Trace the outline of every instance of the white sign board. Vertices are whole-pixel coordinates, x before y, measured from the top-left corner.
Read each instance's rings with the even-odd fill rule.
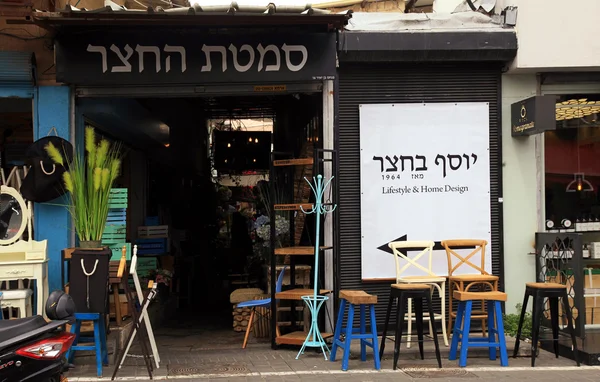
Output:
[[[397,239],[409,240],[430,240],[436,242],[436,249],[433,254],[433,272],[444,277],[449,273],[446,254],[439,244],[442,240],[457,239],[487,240],[485,269],[491,273],[490,161],[489,156],[489,103],[434,103],[430,104],[380,104],[360,105],[361,187],[362,280],[395,279],[395,260],[386,244]],[[424,272],[413,266],[404,271],[403,276],[421,276]],[[456,274],[477,272],[464,264]],[[464,257],[474,249],[462,249],[455,251]],[[478,253],[469,260],[475,264],[480,264],[481,258]],[[424,256],[417,262],[426,267],[429,260]],[[418,252],[408,251],[408,257],[416,256]]]

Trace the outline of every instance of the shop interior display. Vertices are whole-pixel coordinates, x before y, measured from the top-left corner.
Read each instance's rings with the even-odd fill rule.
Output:
[[[37,292],[36,296],[37,300],[36,308],[38,313],[44,313],[43,304],[48,295],[47,254],[47,240],[37,241],[33,239],[31,219],[31,212],[22,196],[15,188],[2,185],[0,189],[0,281],[20,281],[25,278],[36,280]],[[18,288],[22,288],[22,284],[19,282]]]
[[[598,116],[600,112],[600,99],[595,95],[576,95],[562,95],[557,99],[556,110],[556,128],[544,133],[545,149],[545,231],[536,235],[536,250],[538,270],[538,278],[542,281],[552,280],[567,285],[575,320],[575,328],[577,335],[583,338],[590,329],[600,328],[600,286],[600,195],[598,191],[600,184],[600,121]]]

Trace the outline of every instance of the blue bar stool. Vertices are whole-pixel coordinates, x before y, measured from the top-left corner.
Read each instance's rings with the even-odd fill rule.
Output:
[[[503,367],[508,366],[508,361],[506,344],[502,317],[501,302],[507,301],[507,297],[506,293],[496,291],[484,292],[475,292],[453,291],[453,298],[459,302],[458,308],[449,356],[449,360],[456,360],[457,356],[459,341],[461,345],[460,350],[459,367],[466,367],[467,361],[467,353],[469,347],[485,347],[489,348],[489,356],[490,360],[496,360],[498,347],[500,351],[500,362]],[[483,300],[487,303],[488,317],[488,337],[469,337],[473,301],[480,301]]]
[[[70,332],[76,335],[73,345],[67,353],[66,357],[69,363],[72,363],[75,351],[95,351],[96,356],[97,376],[102,378],[102,373],[103,365],[108,367],[108,356],[106,340],[106,332],[103,317],[98,313],[75,313],[75,322],[71,327]],[[81,323],[89,321],[93,322],[94,332],[94,337],[80,337]],[[94,343],[89,345],[79,345],[80,341],[82,343]]]
[[[331,351],[330,361],[335,361],[337,350],[339,346],[343,349],[342,370],[347,372],[350,353],[350,347],[353,339],[360,339],[361,351],[361,361],[366,361],[366,346],[373,348],[375,370],[380,370],[381,367],[378,349],[378,341],[376,323],[376,319],[374,307],[377,302],[377,296],[370,295],[363,291],[351,290],[342,290],[339,295],[341,302],[335,329],[333,344]],[[358,305],[360,312],[360,327],[354,329],[354,311]],[[369,320],[372,327],[369,333],[366,329],[366,310],[369,309]],[[349,305],[347,324],[345,328],[342,327],[346,306]],[[341,341],[340,337],[343,331],[345,335],[345,341]]]

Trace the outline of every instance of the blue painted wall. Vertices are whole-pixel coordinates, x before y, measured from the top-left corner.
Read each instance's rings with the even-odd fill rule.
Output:
[[[48,240],[48,255],[49,259],[48,268],[49,285],[50,291],[62,289],[60,277],[61,273],[61,251],[70,246],[70,239],[71,219],[68,211],[64,206],[67,200],[63,197],[51,202],[41,204],[36,203],[34,207],[34,227],[36,240]],[[43,86],[36,88],[34,94],[34,140],[47,136],[52,128],[56,128],[58,135],[66,140],[70,140],[70,88],[65,86]]]

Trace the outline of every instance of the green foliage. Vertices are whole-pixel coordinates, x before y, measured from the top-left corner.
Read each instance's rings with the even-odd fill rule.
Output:
[[[67,165],[68,170],[63,177],[65,187],[69,194],[69,203],[68,208],[74,220],[76,231],[80,241],[94,241],[101,240],[107,220],[110,191],[115,180],[119,173],[121,164],[120,144],[111,145],[106,139],[102,139],[97,143],[93,127],[85,127],[85,157],[76,152],[73,156],[73,161]],[[60,152],[51,143],[45,147],[50,156],[56,163],[61,164],[64,160]]]
[[[517,336],[518,327],[520,318],[520,313],[522,309],[522,304],[517,304],[516,309],[518,313],[514,314],[507,314],[503,316],[504,324],[505,334],[513,337]],[[521,339],[531,339],[532,323],[532,315],[530,312],[526,312],[524,319],[523,326],[521,334]]]

